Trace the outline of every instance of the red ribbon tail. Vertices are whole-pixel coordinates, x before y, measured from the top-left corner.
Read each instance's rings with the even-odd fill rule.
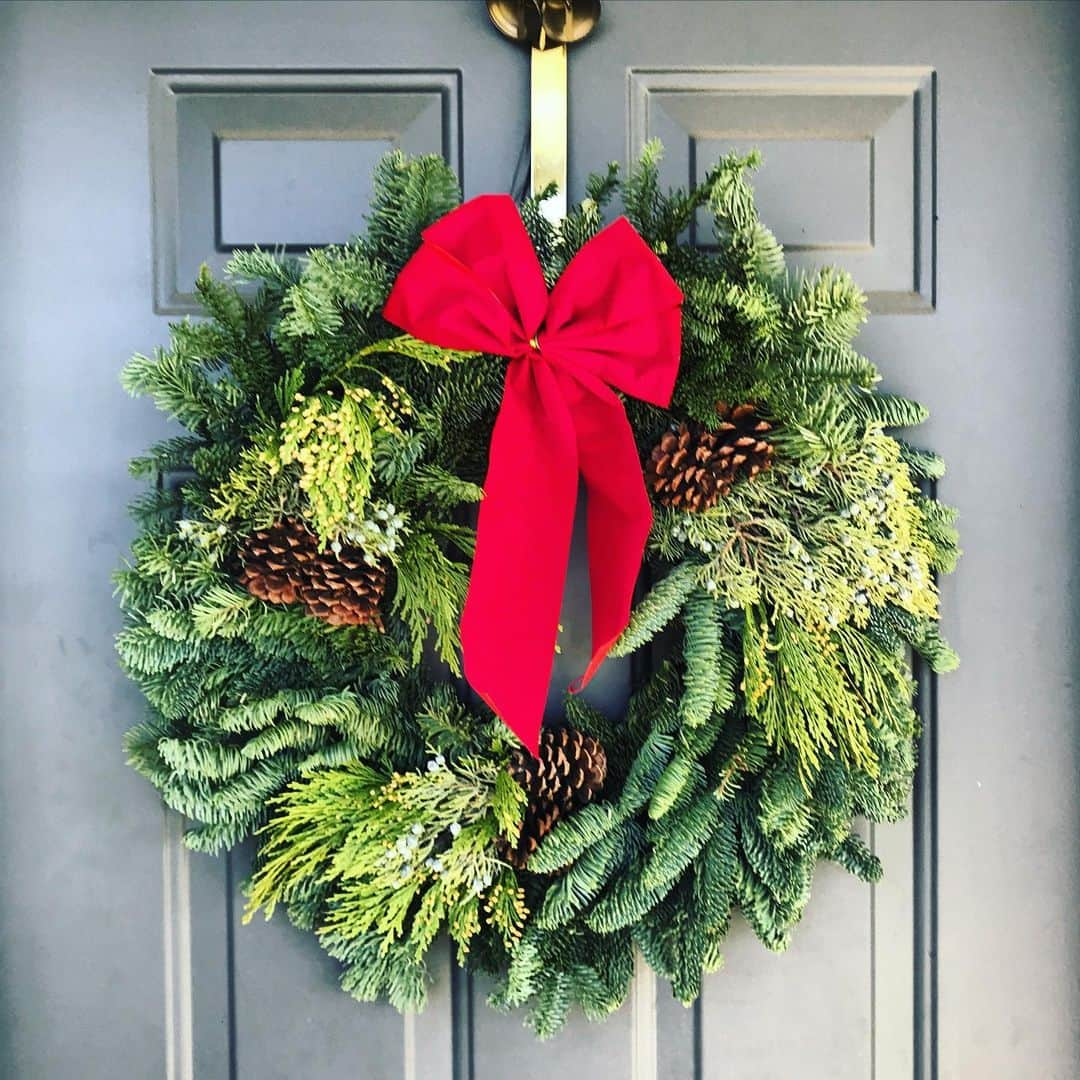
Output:
[[[574,423],[551,368],[541,360],[518,359],[508,366],[502,403],[491,441],[484,499],[480,507],[476,548],[469,590],[460,625],[467,681],[532,753],[537,753],[552,669],[577,496],[578,468]]]
[[[594,647],[594,652],[583,674],[572,681],[568,687],[568,691],[573,694],[579,693],[587,686],[602,664],[621,633],[621,631],[598,647]]]
[[[645,489],[633,433],[620,400],[607,386],[599,382],[560,377],[574,419],[579,467],[586,486],[593,653],[586,670],[569,688],[572,693],[580,692],[591,680],[628,623],[634,590],[639,576],[642,556],[652,523],[651,507]]]

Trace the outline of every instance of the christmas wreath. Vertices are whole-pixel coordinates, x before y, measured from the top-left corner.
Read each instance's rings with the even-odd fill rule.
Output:
[[[865,318],[865,299],[846,272],[789,276],[775,237],[759,222],[746,175],[757,156],[724,158],[692,191],[661,192],[654,144],[624,180],[614,166],[589,180],[587,198],[555,226],[541,212],[544,195],[515,204],[494,195],[459,206],[459,183],[440,157],[387,156],[378,166],[365,236],[294,260],[257,250],[234,255],[227,284],[202,271],[196,288],[208,319],[172,325],[170,347],[131,360],[122,379],[186,428],[133,461],[132,472],[155,483],[133,506],[141,530],[116,585],[128,621],[117,642],[123,665],[148,698],[149,716],[125,737],[130,761],[189,822],[187,845],[213,853],[256,835],[259,853],[247,888],[250,914],[282,907],[343,965],[342,986],[361,1001],[384,996],[400,1010],[424,1005],[427,948],[446,929],[462,963],[495,975],[494,1006],[525,1006],[539,1035],[556,1032],[573,1004],[598,1019],[626,999],[636,947],[687,1003],[720,960],[732,912],[739,910],[768,949],[783,950],[808,900],[816,862],[830,859],[870,882],[882,868],[851,826],[855,816],[888,822],[905,816],[917,753],[911,655],[942,672],[956,660],[938,633],[936,577],[958,558],[953,513],[925,493],[943,462],[886,433],[924,420],[920,404],[877,391],[878,372],[851,344]],[[608,716],[570,695],[562,722],[539,729],[556,628],[579,469],[588,485],[595,653],[641,656],[625,716]],[[687,243],[689,225],[710,216],[714,246]],[[626,216],[605,229],[601,211],[618,194]]]

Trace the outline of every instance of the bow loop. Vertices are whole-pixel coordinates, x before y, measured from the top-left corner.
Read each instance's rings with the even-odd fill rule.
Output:
[[[621,218],[583,245],[548,296],[540,264],[513,200],[490,194],[469,201],[425,230],[421,247],[401,271],[384,309],[386,319],[421,339],[446,348],[480,351],[509,357],[503,397],[492,435],[472,573],[461,626],[466,677],[473,687],[535,754],[553,661],[579,478],[583,476],[588,499],[588,541],[592,612],[592,658],[574,690],[585,686],[624,627],[652,518],[632,432],[614,388],[658,405],[668,404],[679,366],[682,292],[629,222]]]
[[[660,406],[668,405],[676,378],[681,345],[680,289],[628,220],[619,218],[589,241],[572,260],[550,294],[545,321],[545,335],[548,351],[585,369],[625,393]]]

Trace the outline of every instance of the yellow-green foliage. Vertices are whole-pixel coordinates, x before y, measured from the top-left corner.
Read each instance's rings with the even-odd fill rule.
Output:
[[[780,462],[772,471],[736,485],[714,508],[698,513],[663,511],[657,515],[653,544],[666,559],[688,559],[698,584],[714,597],[718,610],[742,613],[745,709],[763,724],[775,748],[795,751],[806,777],[815,774],[825,756],[837,752],[853,766],[875,775],[877,764],[868,728],[892,716],[895,697],[908,695],[905,658],[864,635],[873,611],[888,606],[918,620],[937,619],[938,597],[931,570],[937,559],[916,489],[896,441],[873,426],[845,455],[816,467]],[[692,604],[684,600],[688,669],[700,663],[713,631],[702,632]],[[640,618],[654,624],[656,600],[646,599]],[[632,623],[627,635],[638,640],[637,623]]]
[[[773,747],[794,750],[802,773],[808,779],[820,769],[824,757],[835,752],[851,767],[876,777],[878,766],[870,731],[878,723],[890,720],[896,694],[909,692],[905,658],[900,653],[884,650],[849,624],[828,631],[812,631],[782,615],[768,622],[757,607],[748,607],[745,611],[743,688],[747,713],[761,722]]]
[[[250,886],[247,920],[261,907],[269,918],[278,902],[286,902],[314,881],[330,890],[320,934],[347,941],[373,931],[382,938],[384,950],[401,938],[420,960],[444,924],[463,955],[485,921],[497,932],[509,949],[520,935],[527,913],[513,870],[498,858],[496,840],[516,838],[526,795],[497,762],[468,756],[449,764],[437,753],[422,771],[389,775],[361,763],[321,772],[291,786],[271,804],[275,813],[266,828],[260,863]]]
[[[895,441],[876,431],[840,463],[811,473],[782,464],[751,482],[738,484],[716,507],[701,513],[658,512],[653,543],[664,556],[678,558],[686,554],[700,556],[699,581],[731,609],[762,604],[770,617],[784,615],[810,630],[827,631],[849,620],[864,628],[871,607],[889,603],[919,616],[937,616],[937,593],[930,570],[935,551],[925,531],[912,480]]]
[[[323,393],[306,397],[298,393],[288,418],[283,422],[278,446],[264,451],[264,459],[273,473],[295,463],[299,469],[298,485],[307,498],[309,521],[323,544],[329,543],[346,530],[350,522],[363,519],[366,501],[371,492],[377,442],[403,439],[402,421],[412,414],[412,405],[404,391],[385,375],[379,377],[384,393],[377,393],[364,386],[345,385],[339,399]]]
[[[350,356],[337,374],[342,377],[349,372],[361,369],[372,370],[367,358],[378,356],[395,356],[407,358],[425,367],[445,371],[454,363],[475,359],[478,353],[446,349],[420,340],[408,334],[402,334],[392,338],[380,340],[364,347]]]

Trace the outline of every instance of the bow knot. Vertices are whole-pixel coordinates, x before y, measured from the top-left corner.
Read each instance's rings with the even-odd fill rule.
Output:
[[[492,435],[472,573],[461,625],[465,675],[472,686],[534,754],[537,750],[554,653],[580,475],[586,485],[593,655],[574,691],[586,685],[627,623],[633,591],[652,519],[632,430],[614,388],[662,407],[668,404],[679,366],[682,294],[666,270],[626,219],[620,218],[589,240],[571,261],[549,295],[537,256],[512,199],[490,194],[469,201],[425,230],[421,247],[401,271],[384,309],[385,318],[417,337],[443,347],[540,361],[507,364],[503,397]]]

